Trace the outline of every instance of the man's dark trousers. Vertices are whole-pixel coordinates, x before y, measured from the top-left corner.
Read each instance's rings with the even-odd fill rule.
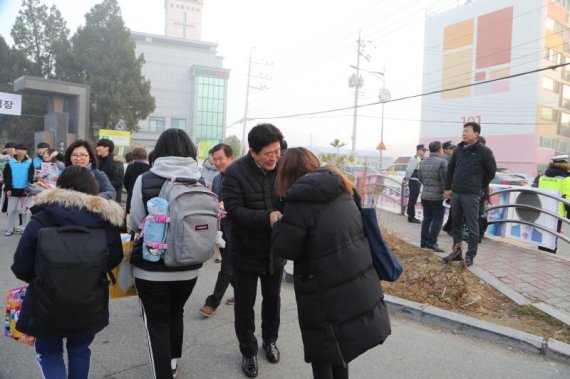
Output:
[[[205,304],[210,306],[216,310],[220,304],[223,297],[228,287],[232,283],[233,266],[231,260],[230,253],[230,249],[220,248],[220,253],[222,257],[221,265],[215,285],[213,293],[206,298]]]
[[[255,328],[255,321],[254,308],[257,292],[257,283],[259,278],[261,285],[261,292],[263,297],[261,311],[261,320],[262,339],[265,344],[277,341],[280,322],[280,291],[283,272],[283,267],[270,274],[262,274],[247,270],[234,269],[233,278],[235,301],[234,310],[235,316],[235,330],[238,338],[240,350],[243,356],[252,357],[256,355],[258,350],[258,345],[256,337],[254,336]]]
[[[427,245],[429,247],[437,245],[437,240],[442,226],[445,209],[442,203],[443,200],[426,200],[422,199],[421,201],[423,208],[423,218],[421,230],[421,246]]]
[[[207,297],[205,304],[210,306],[215,309],[217,309],[229,285],[232,284],[233,268],[232,258],[228,244],[230,237],[231,224],[224,219],[221,224],[224,235],[224,239],[226,242],[226,248],[220,248],[220,252],[222,259],[220,270],[215,285],[213,294]]]
[[[409,187],[409,197],[407,209],[408,221],[415,219],[415,206],[419,196],[421,188],[421,183],[417,180],[411,178],[408,185]]]
[[[453,241],[454,245],[462,241],[463,231],[463,221],[469,229],[468,248],[466,256],[473,259],[476,256],[479,239],[479,204],[482,197],[478,194],[470,194],[453,192],[451,201],[452,223],[453,221],[452,227]]]

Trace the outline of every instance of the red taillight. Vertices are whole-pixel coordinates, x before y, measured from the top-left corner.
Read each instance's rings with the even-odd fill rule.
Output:
[[[500,184],[503,185],[510,185],[511,183],[507,180],[501,180]]]

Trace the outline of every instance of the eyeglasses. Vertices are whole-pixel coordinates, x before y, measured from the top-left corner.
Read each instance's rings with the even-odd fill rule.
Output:
[[[73,154],[72,153],[71,158],[76,159],[84,159],[90,156],[88,155],[90,154]]]

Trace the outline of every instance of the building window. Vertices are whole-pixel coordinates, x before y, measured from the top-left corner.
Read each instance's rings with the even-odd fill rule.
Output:
[[[540,135],[539,142],[540,147],[554,149],[555,145],[555,140],[552,138],[545,137]]]
[[[563,60],[563,55],[549,48],[546,48],[545,53],[545,58],[551,62],[557,64],[561,64]]]
[[[172,118],[171,121],[171,128],[176,128],[184,130],[186,130],[186,124],[187,126],[186,119],[174,118]]]
[[[546,107],[543,106],[541,110],[541,117],[546,120],[551,121],[557,121],[557,111],[554,109]]]
[[[221,140],[223,136],[223,119],[224,113],[225,79],[216,77],[202,76],[196,76],[197,93],[196,110],[196,136],[198,140],[208,139],[211,140]]]
[[[569,153],[570,151],[570,141],[565,141],[559,140],[558,147],[557,151],[562,154]]]
[[[542,88],[543,88],[556,93],[560,93],[559,92],[560,83],[555,81],[551,78],[544,76],[542,78]]]
[[[152,132],[157,132],[159,133],[165,130],[165,118],[163,117],[150,117],[149,120],[149,131]]]

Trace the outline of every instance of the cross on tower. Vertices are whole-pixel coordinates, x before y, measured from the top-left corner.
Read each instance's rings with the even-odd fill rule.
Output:
[[[183,15],[183,22],[181,23],[173,23],[173,25],[177,25],[182,26],[183,32],[183,38],[186,39],[186,33],[187,27],[196,28],[196,25],[187,23],[187,12],[184,12]]]

